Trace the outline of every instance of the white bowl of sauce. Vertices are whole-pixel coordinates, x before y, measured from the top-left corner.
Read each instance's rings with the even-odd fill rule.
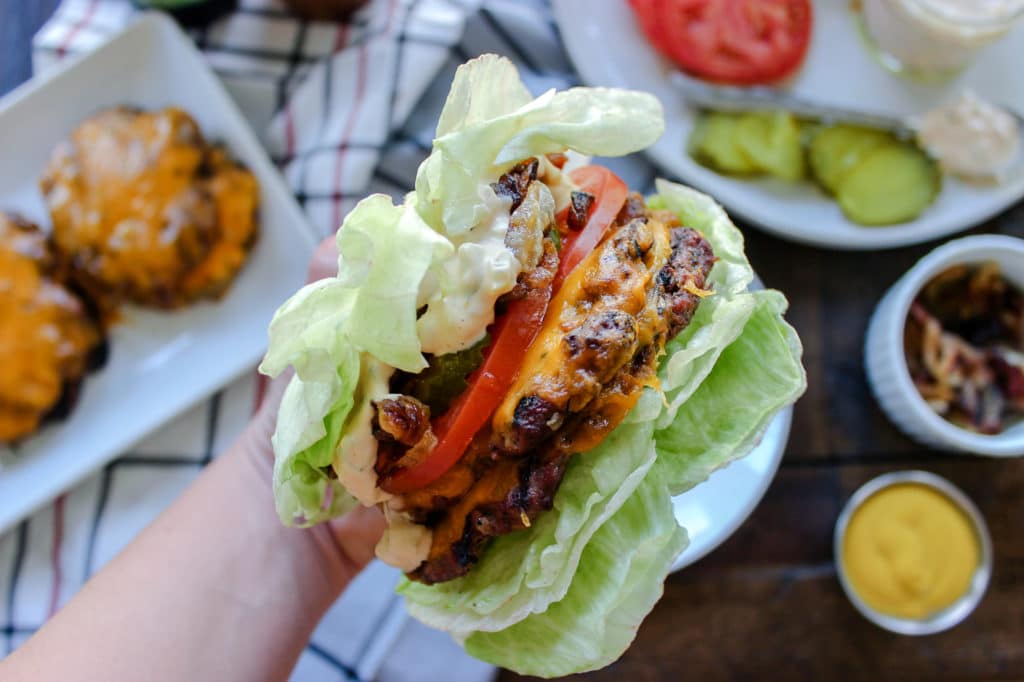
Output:
[[[942,477],[923,471],[901,471],[884,474],[866,483],[854,493],[840,514],[834,530],[834,554],[839,580],[846,595],[863,616],[880,627],[899,634],[926,635],[946,630],[962,622],[980,602],[990,581],[993,560],[991,540],[984,520],[977,508],[963,492]]]

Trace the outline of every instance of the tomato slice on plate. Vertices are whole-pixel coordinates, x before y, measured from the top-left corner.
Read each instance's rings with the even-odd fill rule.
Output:
[[[630,0],[642,28],[656,48],[674,61],[686,72],[711,81],[745,85],[778,81],[791,74],[801,64],[809,45],[813,16],[811,0]]]
[[[541,328],[552,296],[566,276],[596,247],[625,202],[628,191],[624,182],[608,169],[597,166],[586,166],[570,173],[570,178],[582,190],[594,195],[595,199],[583,227],[577,232],[570,232],[564,237],[558,272],[548,287],[532,290],[523,298],[512,302],[488,330],[492,341],[483,351],[483,363],[467,379],[468,387],[442,415],[433,421],[432,427],[438,442],[432,451],[421,461],[395,472],[381,482],[381,489],[393,494],[403,494],[425,487],[439,478],[459,460],[474,437],[486,424],[500,404],[519,371],[528,349]]]

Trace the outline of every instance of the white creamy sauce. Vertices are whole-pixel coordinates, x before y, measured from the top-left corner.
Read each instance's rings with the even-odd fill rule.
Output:
[[[377,455],[377,442],[372,433],[372,420],[374,415],[372,401],[382,399],[389,394],[389,381],[394,369],[365,353],[361,357],[359,382],[356,389],[355,404],[342,438],[335,451],[334,468],[342,485],[366,507],[390,499],[390,495],[377,487],[377,475],[374,469]]]
[[[435,354],[453,353],[471,346],[480,340],[493,320],[495,303],[499,297],[512,289],[523,266],[504,242],[509,225],[511,201],[495,194],[489,180],[479,184],[478,193],[487,209],[486,217],[464,235],[452,241],[455,251],[454,256],[427,272],[419,289],[418,306],[427,306],[427,310],[416,322],[423,352]],[[568,205],[573,186],[566,175],[543,156],[539,156],[538,178],[551,190],[557,212]],[[570,163],[579,162],[582,156],[569,151]]]
[[[429,528],[412,522],[403,513],[393,510],[386,503],[382,506],[388,526],[375,549],[375,554],[380,560],[405,572],[412,571],[422,563],[428,556],[432,541],[432,532]]]
[[[923,115],[918,122],[918,140],[929,153],[936,158],[947,172],[971,179],[998,179],[1017,158],[1020,150],[1020,134],[1016,119],[1007,111],[978,97],[968,90],[957,98]]]
[[[488,209],[488,214],[481,223],[453,242],[456,250],[453,257],[427,273],[420,288],[418,306],[429,306],[416,323],[423,353],[446,354],[470,347],[483,337],[486,329],[493,322],[495,301],[514,287],[522,266],[504,242],[509,223],[511,203],[508,198],[499,197],[486,181],[480,185],[480,195]]]

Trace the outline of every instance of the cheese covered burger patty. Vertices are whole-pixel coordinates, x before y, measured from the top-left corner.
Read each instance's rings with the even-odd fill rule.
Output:
[[[124,300],[162,308],[174,308],[205,298],[216,298],[227,289],[244,262],[257,237],[258,183],[250,172],[231,159],[222,148],[208,144],[193,117],[181,109],[169,108],[150,113],[121,106],[100,112],[80,124],[65,141],[56,147],[40,183],[53,223],[54,242],[61,258],[70,265],[76,282],[107,309]]]

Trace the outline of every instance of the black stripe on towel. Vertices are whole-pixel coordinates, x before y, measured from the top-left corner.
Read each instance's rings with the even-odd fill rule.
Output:
[[[26,552],[28,541],[28,527],[29,521],[22,521],[18,527],[14,558],[7,595],[6,618],[10,631],[5,632],[8,635],[6,653],[9,654],[13,651],[15,630],[13,625],[14,619],[14,607],[16,590]]]

